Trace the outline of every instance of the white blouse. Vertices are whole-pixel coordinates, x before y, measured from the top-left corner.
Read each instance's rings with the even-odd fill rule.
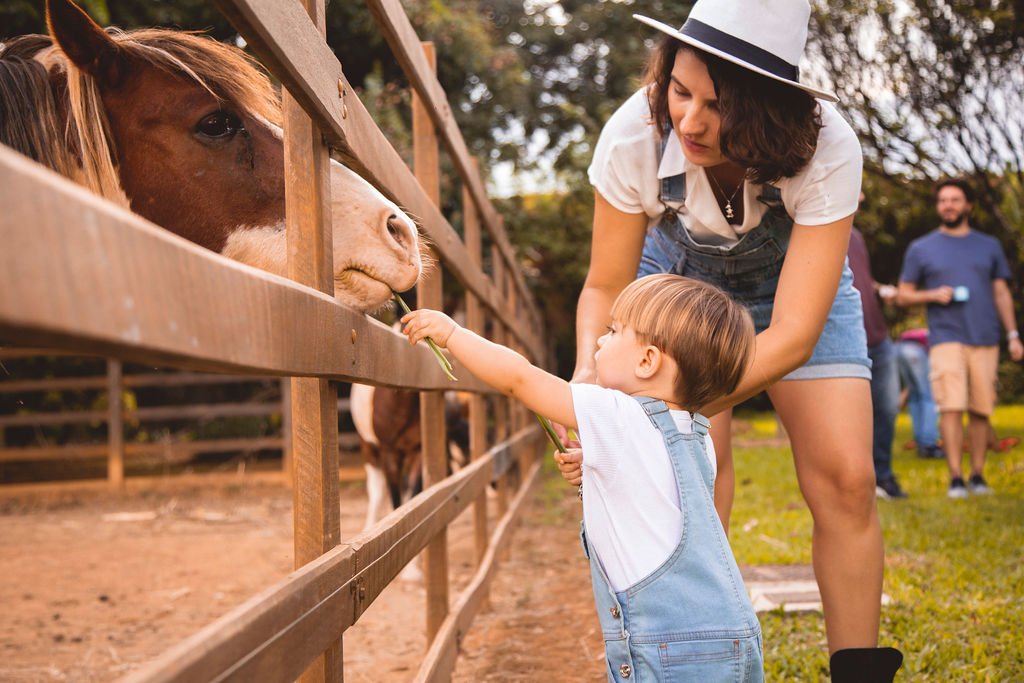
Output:
[[[650,226],[657,222],[666,208],[660,199],[660,180],[686,172],[686,204],[669,203],[680,215],[691,236],[697,241],[715,244],[731,244],[758,225],[767,207],[757,200],[762,186],[745,181],[742,193],[744,209],[742,225],[729,224],[723,215],[704,169],[687,160],[677,136],[671,136],[659,164],[660,138],[653,120],[644,88],[631,96],[610,118],[601,133],[588,172],[591,184],[613,206],[624,213],[647,214]],[[832,104],[819,100],[823,125],[820,131],[816,151],[807,165],[794,177],[780,179],[773,184],[780,188],[785,209],[796,224],[808,226],[829,224],[852,214],[857,209],[861,187],[862,153],[856,134]]]

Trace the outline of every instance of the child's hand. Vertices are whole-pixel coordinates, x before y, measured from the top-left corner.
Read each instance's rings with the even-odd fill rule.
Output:
[[[448,341],[458,326],[450,317],[438,311],[427,309],[420,309],[402,316],[401,321],[404,326],[402,331],[409,339],[410,343],[414,345],[428,337],[432,339],[439,347],[446,348]]]
[[[575,433],[570,434],[570,430],[560,423],[552,422],[552,426],[555,432],[562,444],[566,449],[578,449],[582,446]]]
[[[582,471],[581,466],[583,458],[581,449],[575,448],[563,453],[555,451],[554,456],[562,476],[570,485],[577,486],[582,483]]]

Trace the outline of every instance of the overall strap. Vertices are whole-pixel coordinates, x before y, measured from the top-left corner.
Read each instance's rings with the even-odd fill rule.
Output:
[[[667,449],[671,457],[675,444],[682,442],[682,436],[678,430],[667,405],[662,400],[645,397],[635,397],[645,411],[652,423],[661,433]],[[698,436],[699,442],[696,448],[688,449],[693,455],[694,462],[708,490],[713,494],[714,488],[714,474],[705,452],[704,439],[708,432],[710,425],[708,419],[697,413],[692,413],[693,433]]]
[[[669,201],[681,204],[686,200],[686,174],[682,173],[677,175],[660,179],[660,194],[659,198],[665,207],[665,213],[674,216],[678,213],[668,205]],[[668,125],[664,130],[661,140],[658,159],[659,163],[663,157],[667,145],[672,136],[672,128]]]
[[[781,189],[771,184],[764,184],[757,200],[771,208],[780,208],[784,209],[784,202],[783,204]]]

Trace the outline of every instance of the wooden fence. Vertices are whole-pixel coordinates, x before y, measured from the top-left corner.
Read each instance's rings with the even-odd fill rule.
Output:
[[[288,419],[290,382],[286,379],[182,371],[174,372],[128,372],[117,358],[107,358],[102,361],[106,368],[105,375],[0,379],[0,395],[24,396],[46,392],[72,392],[91,391],[106,398],[106,409],[79,408],[56,411],[28,411],[0,416],[0,484],[8,482],[3,464],[56,463],[106,459],[106,479],[114,488],[123,485],[128,463],[133,458],[147,458],[147,463],[162,466],[185,463],[197,454],[277,452],[287,473],[291,463]],[[129,441],[125,437],[130,425],[146,426],[186,423],[186,430],[194,431],[196,422],[229,418],[260,418],[265,429],[271,417],[281,418],[280,429],[274,427],[259,435],[212,438],[180,438],[164,435]],[[272,382],[268,396],[261,400],[185,403],[165,401],[163,405],[126,407],[123,397],[125,392],[202,387],[224,388]],[[80,424],[106,425],[106,440],[82,440],[14,446],[4,436],[5,430],[15,428],[67,427]],[[0,363],[49,355],[47,350],[0,348]],[[358,450],[359,436],[350,429],[339,433],[338,443],[341,454]],[[363,471],[355,453],[341,472],[343,480],[363,478]],[[338,398],[338,414],[348,414],[349,398]],[[87,476],[97,476],[97,468],[92,466]]]
[[[491,206],[434,73],[430,48],[424,50],[397,0],[369,0],[370,7],[415,90],[414,109],[415,175],[409,171],[356,97],[324,38],[324,0],[218,0],[217,4],[284,88],[287,224],[289,248],[289,281],[232,262],[182,241],[6,149],[0,147],[0,230],[0,339],[17,344],[69,350],[196,370],[291,377],[293,470],[296,571],[127,678],[132,681],[237,681],[343,680],[342,636],[410,559],[425,552],[427,653],[415,680],[447,680],[453,667],[459,641],[485,598],[494,567],[539,470],[545,437],[527,411],[502,399],[489,417],[480,395],[470,405],[471,465],[446,479],[442,391],[452,387],[426,347],[413,348],[388,327],[339,305],[330,294],[330,229],[324,211],[330,151],[416,216],[447,276],[456,278],[465,289],[468,326],[482,332],[489,317],[494,337],[540,362],[546,359],[539,318],[498,217]],[[340,542],[335,379],[420,389],[427,490],[365,534]],[[470,505],[474,506],[477,570],[469,586],[453,600],[448,595],[447,525]],[[463,183],[464,241],[439,211],[439,145],[444,145]],[[438,307],[442,299],[440,268],[418,286],[419,305]],[[499,519],[490,534],[484,491],[493,480],[499,482]],[[177,302],[167,292],[233,291],[229,301],[211,297]],[[460,389],[479,393],[489,391],[456,364]],[[492,237],[491,272],[483,270],[481,225]],[[515,464],[522,474],[519,490],[512,491],[505,476]],[[497,443],[487,443],[487,421],[494,423]],[[112,305],[130,291],[133,307]]]

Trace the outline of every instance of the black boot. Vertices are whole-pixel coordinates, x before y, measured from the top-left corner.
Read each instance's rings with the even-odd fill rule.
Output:
[[[896,673],[902,664],[903,656],[899,650],[889,647],[884,648],[864,648],[839,650],[832,654],[830,661],[831,679],[832,683],[892,683]]]

